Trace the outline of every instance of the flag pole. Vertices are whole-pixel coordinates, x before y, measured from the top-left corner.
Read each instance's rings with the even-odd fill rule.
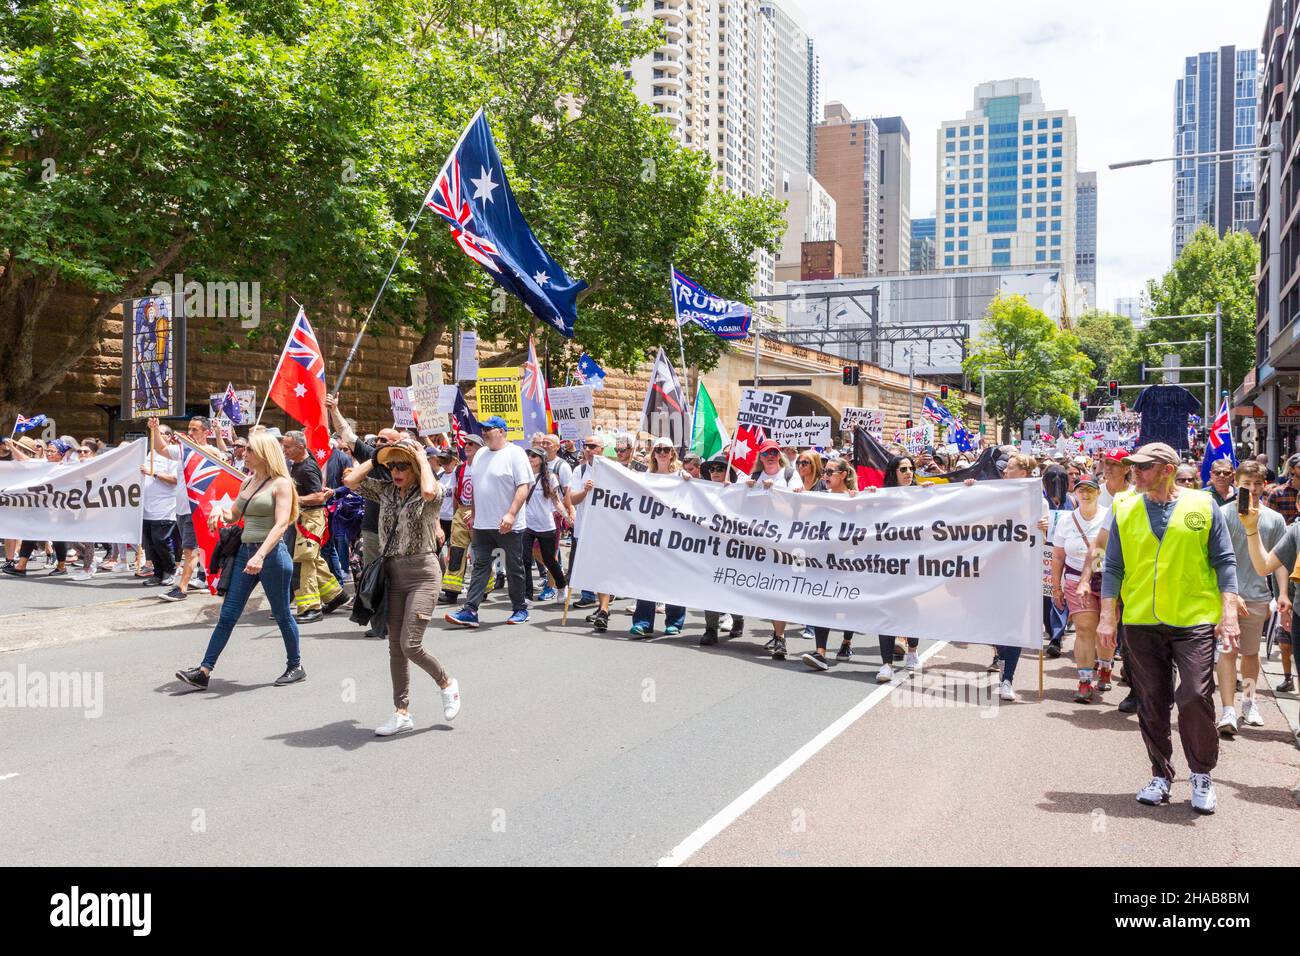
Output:
[[[340,390],[343,382],[358,351],[368,325],[394,273],[402,253],[405,249],[424,208],[424,201],[420,206],[411,223],[370,308],[359,330],[346,359],[336,379],[333,391],[336,395]]]
[[[670,265],[670,293],[673,297],[674,316],[679,344],[679,354],[682,372],[689,383],[689,378],[684,349],[684,342],[682,330],[682,324],[677,314],[677,299],[673,283],[675,269]],[[692,435],[694,428],[694,415],[692,402]],[[682,395],[691,401],[684,389]],[[688,450],[690,446],[689,441],[684,447]]]

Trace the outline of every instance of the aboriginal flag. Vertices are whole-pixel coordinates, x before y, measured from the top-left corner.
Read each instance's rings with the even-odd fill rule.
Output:
[[[860,426],[854,429],[854,460],[856,468],[858,487],[883,487],[886,467],[892,456],[888,450],[864,428]]]
[[[959,483],[968,479],[981,480],[999,479],[1001,476],[996,466],[998,458],[998,448],[989,448],[984,450],[976,461],[967,467],[935,476],[929,476],[917,475],[917,484],[944,483]]]

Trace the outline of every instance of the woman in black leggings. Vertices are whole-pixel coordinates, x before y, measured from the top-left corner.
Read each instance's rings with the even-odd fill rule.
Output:
[[[18,561],[13,565],[6,565],[1,569],[4,573],[14,576],[25,576],[30,558],[34,551],[41,550],[44,543],[27,540],[23,540],[20,547]],[[48,573],[52,576],[67,574],[65,564],[66,560],[67,546],[65,542],[53,542],[53,548],[57,563],[56,567]]]
[[[534,599],[532,554],[534,542],[538,545],[542,562],[553,579],[557,594],[567,586],[567,581],[558,558],[558,543],[554,512],[563,508],[560,498],[562,493],[555,484],[550,469],[546,467],[544,450],[531,447],[525,450],[534,476],[525,507],[525,529],[522,543],[525,560],[526,590],[530,600]]]

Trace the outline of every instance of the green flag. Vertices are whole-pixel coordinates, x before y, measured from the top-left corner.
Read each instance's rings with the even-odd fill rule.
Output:
[[[730,440],[726,430],[702,381],[698,384],[693,421],[691,450],[705,460],[719,453]]]

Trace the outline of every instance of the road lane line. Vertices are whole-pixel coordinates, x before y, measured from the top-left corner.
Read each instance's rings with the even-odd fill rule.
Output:
[[[15,772],[15,773],[0,775],[0,781],[2,781],[16,777],[21,774]]]
[[[686,861],[856,721],[896,689],[906,685],[907,681],[878,685],[861,701],[823,730],[687,837],[658,862],[659,867],[677,867]],[[918,656],[922,664],[946,645],[948,641],[938,641]]]

